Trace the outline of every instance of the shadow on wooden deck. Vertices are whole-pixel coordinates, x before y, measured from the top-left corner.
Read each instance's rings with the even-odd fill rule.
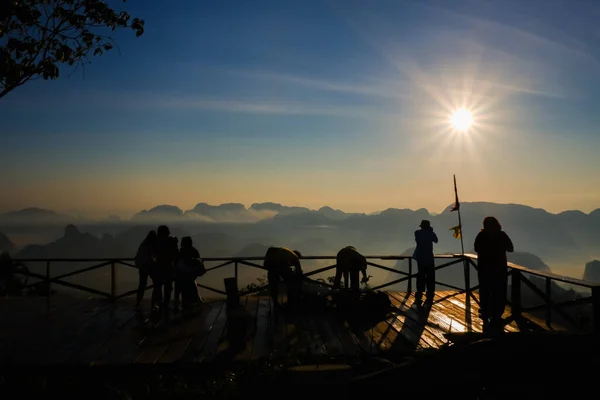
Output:
[[[365,326],[358,327],[339,314],[328,309],[290,314],[274,312],[269,297],[245,296],[239,309],[229,311],[224,302],[207,303],[186,314],[171,312],[167,318],[157,319],[135,313],[132,302],[124,300],[111,304],[95,299],[82,300],[54,298],[48,306],[45,299],[33,298],[8,298],[0,300],[0,316],[3,328],[0,332],[0,359],[4,365],[25,364],[66,364],[89,365],[188,363],[228,364],[253,360],[285,361],[288,365],[358,360],[377,357],[393,360],[412,354],[442,347],[448,344],[448,338],[456,338],[456,334],[482,331],[481,321],[477,317],[478,310],[477,299],[449,291],[439,291],[430,307],[417,305],[413,293],[388,292],[393,308],[385,317]],[[528,326],[521,324],[521,329],[544,329],[538,320],[526,319]],[[505,327],[505,332],[516,332],[520,330],[517,323],[513,322]]]

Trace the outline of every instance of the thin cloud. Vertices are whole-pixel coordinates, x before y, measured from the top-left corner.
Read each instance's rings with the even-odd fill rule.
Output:
[[[325,91],[356,94],[367,96],[395,99],[405,99],[409,97],[403,91],[403,86],[401,82],[390,82],[386,85],[365,83],[359,84],[343,82],[338,82],[330,80],[322,80],[287,74],[263,72],[231,72],[237,75],[255,79],[260,79],[303,86]]]
[[[349,106],[344,106],[333,104],[324,105],[322,104],[315,105],[304,103],[297,103],[281,101],[265,102],[258,102],[250,100],[216,100],[191,97],[185,98],[174,97],[169,99],[162,99],[151,102],[144,102],[146,108],[164,108],[208,110],[224,112],[260,114],[289,115],[301,115],[328,116],[352,118],[378,118],[387,117],[391,115],[373,107]]]
[[[555,98],[559,98],[564,99],[568,97],[559,93],[543,90],[539,90],[523,86],[517,86],[496,82],[481,80],[477,82],[493,87],[510,92],[541,96]]]
[[[514,43],[523,43],[528,42],[536,46],[542,46],[554,51],[559,51],[572,56],[578,56],[596,65],[600,64],[600,62],[596,57],[585,50],[585,44],[565,34],[564,32],[555,30],[558,34],[569,41],[569,44],[557,40],[553,40],[524,29],[485,18],[462,14],[443,7],[430,5],[419,2],[410,2],[414,5],[426,9],[443,13],[470,23],[475,27],[490,30],[497,30],[496,36],[502,36],[506,37],[510,35],[515,36]]]
[[[329,104],[291,101],[286,99],[260,100],[254,100],[250,98],[238,99],[217,99],[186,94],[146,92],[140,92],[101,90],[88,90],[70,93],[66,93],[62,96],[54,94],[54,100],[61,98],[65,101],[52,101],[42,95],[37,97],[34,105],[30,100],[26,105],[30,108],[35,107],[43,110],[88,107],[100,109],[173,110],[207,110],[219,112],[276,115],[332,116],[330,117],[378,119],[393,116],[393,110],[386,112],[382,107],[364,106],[353,106],[333,103]],[[26,103],[17,101],[13,102],[13,106],[18,107]]]
[[[463,35],[459,35],[453,30],[448,30],[442,33],[440,28],[436,32],[435,40],[429,42],[430,46],[438,47],[442,45],[436,40],[441,37],[446,42],[453,39],[456,43],[469,44],[473,53],[473,47],[477,46],[479,51],[474,53],[485,53],[488,59],[492,54],[501,61],[484,63],[481,59],[470,60],[466,59],[461,61],[463,65],[455,72],[456,79],[449,80],[441,78],[437,72],[421,67],[415,55],[403,48],[398,46],[394,39],[393,31],[386,31],[386,26],[383,20],[365,12],[361,12],[360,17],[355,19],[347,10],[339,9],[338,13],[368,45],[375,49],[406,77],[406,86],[413,85],[421,89],[441,104],[446,102],[444,95],[450,88],[459,86],[461,82],[469,81],[470,88],[455,88],[464,91],[480,91],[484,92],[495,88],[497,93],[490,92],[483,97],[491,95],[495,97],[499,94],[522,94],[555,98],[566,98],[564,94],[531,85],[531,77],[523,73],[523,65],[540,64],[532,60],[524,61],[522,57],[517,57],[511,54],[507,54],[498,49],[492,49],[475,40],[466,40]],[[483,24],[483,20],[466,16],[440,8],[419,4],[415,4],[429,10],[445,13],[454,17],[463,18],[469,22]],[[511,67],[512,71],[510,77],[512,84],[505,84],[507,66]],[[518,29],[504,26],[490,21],[490,25],[495,24],[504,29]],[[534,36],[545,43],[555,43],[545,39]],[[496,66],[501,64],[504,67],[495,73]],[[378,31],[380,35],[373,35]],[[509,63],[505,58],[511,59]],[[539,69],[537,75],[541,74]]]

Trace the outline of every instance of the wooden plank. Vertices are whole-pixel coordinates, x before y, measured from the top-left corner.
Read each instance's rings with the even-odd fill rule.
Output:
[[[290,343],[288,339],[286,325],[286,315],[275,307],[271,300],[271,307],[272,311],[271,316],[271,335],[273,343],[272,347],[273,349],[273,355],[276,359],[287,355],[290,348]]]
[[[147,340],[145,340],[140,349],[141,350],[135,359],[135,363],[140,364],[156,364],[170,347],[172,343],[180,339],[184,331],[195,325],[194,314],[190,314],[186,313],[174,318],[167,318],[163,325],[159,325],[158,329],[152,330]]]
[[[419,350],[425,348],[436,347],[436,341],[428,341],[428,337],[423,335],[425,328],[423,324],[419,324],[410,309],[405,308],[405,309],[394,315],[387,322],[398,332],[395,342],[394,348],[400,351],[406,351]],[[399,341],[399,337],[403,339],[403,341]]]
[[[96,328],[94,332],[89,334],[78,350],[79,351],[72,353],[66,363],[75,364],[80,364],[89,365],[100,357],[107,349],[111,333],[117,320],[121,320],[121,318],[127,318],[128,314],[124,309],[118,309],[114,307],[108,309],[96,316],[95,321]],[[119,315],[115,314],[119,311]]]
[[[434,303],[431,307],[428,322],[428,324],[431,328],[431,332],[435,334],[439,339],[445,342],[447,341],[444,335],[451,332],[467,332],[467,325],[460,321],[455,321],[446,311],[447,304],[445,303],[448,299],[445,297],[452,295],[456,295],[456,292],[452,291],[441,291],[435,294]],[[477,324],[473,322],[472,326],[473,330],[477,331]],[[453,309],[452,314],[461,313],[454,309]]]
[[[398,332],[394,330],[392,326],[388,322],[389,318],[385,320],[378,322],[371,330],[372,334],[372,338],[375,344],[383,351],[388,351],[392,349],[392,347],[396,341]]]
[[[317,314],[313,316],[313,321],[315,325],[318,330],[320,335],[323,339],[325,347],[326,354],[331,357],[340,357],[344,355],[345,351],[343,346],[340,340],[335,333],[331,327],[328,319],[325,315],[321,314]]]
[[[184,316],[185,319],[184,323],[182,320],[183,325],[180,329],[178,337],[171,341],[166,351],[162,354],[157,363],[172,363],[178,361],[183,355],[191,340],[197,332],[201,325],[201,323],[208,313],[211,307],[207,304],[203,304],[197,308]]]
[[[340,342],[343,348],[343,354],[349,356],[356,356],[360,355],[363,351],[353,335],[350,330],[350,328],[346,322],[338,320],[334,318],[329,318],[328,322],[329,326],[336,337]]]
[[[306,356],[309,352],[309,340],[307,336],[309,335],[302,325],[298,315],[288,314],[284,316],[285,320],[285,326],[288,343],[289,355],[298,356]]]
[[[325,342],[326,340],[321,333],[314,320],[314,316],[310,315],[301,315],[300,318],[302,322],[302,325],[308,334],[309,345],[308,343],[309,353],[313,356],[319,357],[327,354],[327,350]]]
[[[98,335],[106,324],[110,322],[110,309],[115,307],[107,304],[103,307],[99,307],[88,316],[86,320],[73,329],[70,334],[64,337],[63,342],[55,351],[55,355],[51,358],[57,363],[70,363],[71,360],[75,360],[83,351],[94,343],[101,339]]]
[[[254,339],[251,359],[261,359],[267,357],[272,350],[272,334],[270,331],[270,326],[272,307],[269,297],[260,297],[258,301],[258,305],[255,323],[256,325],[256,331]]]
[[[183,353],[180,357],[180,361],[186,362],[193,361],[200,353],[204,347],[209,334],[212,330],[217,318],[221,312],[225,313],[225,302],[208,303],[210,308],[206,314],[203,314],[205,318],[200,318],[198,326],[194,336],[189,341]]]
[[[450,297],[438,304],[441,308],[442,307],[452,314],[452,318],[464,326],[466,331],[472,330],[476,332],[482,332],[482,325],[481,321],[478,317],[478,313],[479,309],[477,303],[473,301],[469,301],[469,306],[467,309],[466,298],[466,293],[462,293],[455,296]]]
[[[246,305],[245,309],[246,313],[245,317],[246,321],[245,327],[246,331],[243,336],[245,348],[234,358],[237,360],[248,360],[252,359],[255,339],[257,328],[257,317],[259,302],[258,296],[250,295],[246,297]]]
[[[388,321],[399,334],[404,337],[408,346],[416,350],[426,348],[436,348],[443,343],[436,335],[431,332],[427,326],[427,321],[423,316],[428,311],[424,308],[421,308],[416,304],[414,294],[410,293],[405,294],[391,293],[389,295],[391,303],[401,312]]]
[[[240,303],[239,307],[233,308],[225,308],[226,320],[221,337],[215,353],[220,358],[224,358],[231,360],[240,355],[245,349],[247,345],[246,338],[248,319],[248,311],[246,310],[249,300],[249,296],[240,297]]]
[[[476,301],[471,301],[471,308],[472,322],[473,330],[477,332],[482,332],[483,330],[482,322],[478,315],[480,310],[479,306]],[[466,294],[459,294],[461,295],[456,295],[451,298],[444,300],[443,305],[445,308],[448,302],[466,311]],[[506,325],[504,329],[505,332],[517,332],[519,331],[518,327],[515,322],[510,322],[512,323]],[[503,314],[503,318],[506,319],[511,315],[510,307],[507,305]],[[476,291],[472,294],[479,300],[479,295]]]
[[[441,315],[437,315],[430,302],[426,302],[419,305],[414,303],[416,300],[414,293],[410,293],[413,300],[413,305],[406,313],[407,317],[417,322],[418,326],[422,327],[421,330],[421,338],[426,345],[422,348],[437,348],[448,342],[443,335],[444,333],[435,322],[441,322],[438,320]]]
[[[98,359],[94,361],[94,365],[121,365],[134,363],[137,350],[138,344],[143,333],[140,328],[141,321],[135,315],[110,334],[109,345],[104,355]]]
[[[18,351],[23,355],[20,358],[24,362],[37,364],[44,363],[55,363],[56,349],[65,344],[65,336],[67,336],[79,326],[86,321],[86,318],[93,314],[96,306],[95,302],[84,299],[78,299],[73,302],[68,302],[64,305],[69,307],[63,311],[54,313],[46,319],[44,327],[39,327],[34,333],[32,342],[20,342],[26,346]]]
[[[31,356],[36,357],[40,352],[44,350],[47,344],[47,340],[42,340],[41,332],[47,333],[49,325],[48,321],[52,318],[55,311],[52,306],[49,307],[47,302],[39,298],[15,298],[8,297],[0,299],[2,328],[0,331],[2,335],[2,343],[0,347],[1,355],[3,359],[13,362],[35,362],[35,359],[30,359]]]
[[[380,353],[379,348],[375,342],[373,342],[372,336],[367,333],[369,332],[359,331],[350,327],[349,331],[353,338],[364,352],[371,355],[376,355]]]
[[[222,338],[227,321],[227,308],[225,302],[223,302],[218,314],[208,333],[208,335],[200,353],[194,360],[196,362],[209,362],[217,356],[218,348]]]
[[[94,365],[103,365],[129,363],[133,360],[124,357],[122,352],[123,344],[122,346],[123,337],[129,338],[132,333],[137,333],[134,329],[139,323],[136,318],[136,314],[132,307],[118,307],[111,316],[110,322],[103,336],[105,341],[99,343],[99,347],[96,353],[96,358],[89,364]],[[126,344],[135,350],[137,342],[136,339]]]

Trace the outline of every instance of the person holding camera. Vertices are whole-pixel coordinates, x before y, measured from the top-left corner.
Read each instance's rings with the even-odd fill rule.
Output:
[[[420,300],[426,288],[427,292],[427,299],[433,300],[435,292],[435,267],[433,247],[433,243],[438,243],[438,238],[431,225],[429,220],[421,220],[420,229],[415,231],[414,235],[415,237],[416,247],[413,256],[417,263],[418,272],[417,273],[417,290],[416,297]]]

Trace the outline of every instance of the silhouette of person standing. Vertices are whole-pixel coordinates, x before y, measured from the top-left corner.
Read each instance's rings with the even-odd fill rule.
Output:
[[[187,236],[182,238],[181,242],[181,246],[175,272],[175,303],[174,307],[178,308],[180,295],[181,297],[181,304],[184,309],[201,302],[195,280],[199,276],[205,274],[205,268],[197,248],[193,246],[193,242],[191,237]]]
[[[135,265],[138,269],[139,279],[137,294],[136,308],[140,307],[147,285],[148,277],[153,268],[155,247],[156,245],[156,241],[157,235],[155,230],[151,230],[147,235],[138,248],[135,258]]]
[[[351,292],[354,296],[358,297],[360,293],[359,273],[362,272],[364,283],[368,280],[366,273],[367,265],[367,259],[352,246],[346,246],[337,253],[336,260],[336,275],[334,281],[334,289],[340,289],[342,275],[344,276],[345,286],[348,287],[348,282],[350,277],[350,286]]]
[[[155,269],[154,288],[152,297],[153,311],[160,307],[167,309],[170,303],[174,276],[174,265],[177,259],[179,253],[177,239],[171,236],[169,228],[164,225],[160,225],[157,230],[157,235],[155,253],[156,260]]]
[[[431,226],[430,221],[426,220],[421,220],[420,229],[414,232],[416,247],[413,256],[417,263],[418,272],[417,273],[417,291],[416,296],[420,299],[427,288],[427,299],[432,300],[435,293],[435,267],[433,247],[433,243],[438,243],[438,238]]]
[[[293,251],[284,247],[270,247],[265,254],[264,265],[268,272],[268,285],[271,298],[275,306],[280,307],[278,300],[279,284],[280,279],[283,279],[287,287],[288,303],[293,304],[299,301],[302,295],[301,285],[302,277],[302,270],[300,261],[301,253],[296,250]]]
[[[484,332],[491,331],[502,331],[502,315],[505,309],[506,301],[508,270],[506,252],[513,252],[514,248],[511,240],[495,217],[488,216],[483,221],[483,228],[476,237],[473,248],[478,255],[478,272],[480,301],[481,305],[480,314],[483,324]]]

